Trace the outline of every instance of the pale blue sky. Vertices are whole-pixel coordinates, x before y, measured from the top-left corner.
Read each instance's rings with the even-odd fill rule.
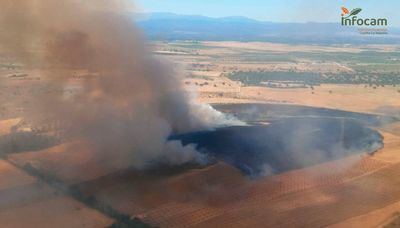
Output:
[[[168,12],[180,14],[199,15],[214,17],[237,16],[244,16],[264,21],[283,22],[307,22],[311,21],[318,22],[339,22],[340,18],[340,7],[345,6],[350,10],[353,8],[362,8],[363,10],[358,17],[368,18],[373,17],[388,18],[390,26],[400,27],[400,0],[136,0],[135,2],[139,10],[143,12]]]

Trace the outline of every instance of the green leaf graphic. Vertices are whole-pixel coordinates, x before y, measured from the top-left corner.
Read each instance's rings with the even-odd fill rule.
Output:
[[[360,8],[355,8],[355,10],[354,8],[346,18],[351,17],[349,16],[354,16],[361,12],[363,10]]]

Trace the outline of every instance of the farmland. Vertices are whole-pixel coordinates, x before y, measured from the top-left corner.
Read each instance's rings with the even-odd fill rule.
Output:
[[[59,88],[48,87],[48,78],[34,67],[23,67],[16,61],[3,59],[0,78],[0,138],[7,147],[2,147],[0,166],[0,220],[11,226],[26,226],[32,224],[40,226],[65,224],[66,227],[125,225],[149,225],[163,227],[214,227],[229,226],[233,227],[288,226],[319,227],[323,226],[342,227],[372,227],[384,224],[396,224],[400,207],[399,163],[400,129],[398,121],[400,110],[399,74],[400,70],[399,47],[394,45],[296,45],[272,43],[175,41],[177,42],[152,42],[148,44],[155,55],[173,67],[182,79],[182,86],[202,103],[211,104],[219,110],[236,116],[246,122],[267,125],[271,122],[293,117],[308,118],[319,116],[356,119],[366,122],[383,136],[384,147],[372,155],[358,154],[276,174],[250,179],[235,167],[223,161],[219,161],[206,166],[183,166],[171,171],[139,171],[131,168],[121,169],[102,165],[96,158],[96,153],[82,141],[61,141],[57,123],[32,123],[29,117],[36,104],[32,98],[50,96]],[[65,94],[73,94],[79,85],[96,77],[95,73],[79,70],[62,69],[52,73],[62,75],[62,79],[68,81]],[[27,140],[23,147],[17,147],[20,138]],[[28,220],[18,219],[33,214]]]

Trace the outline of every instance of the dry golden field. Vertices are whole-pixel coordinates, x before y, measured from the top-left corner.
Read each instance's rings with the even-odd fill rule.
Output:
[[[209,166],[162,173],[141,172],[129,169],[119,170],[104,166],[96,158],[95,152],[87,148],[84,142],[68,142],[38,151],[26,151],[3,155],[0,161],[0,222],[5,227],[108,227],[116,221],[100,207],[109,208],[132,219],[137,218],[154,227],[327,227],[380,227],[397,220],[400,213],[400,123],[389,123],[375,128],[384,136],[384,147],[373,155],[357,155],[275,175],[250,180],[236,168],[221,161]],[[290,45],[266,43],[208,42],[201,43],[181,42],[163,43],[151,43],[155,53],[162,58],[168,58],[178,71],[183,71],[183,83],[186,88],[196,94],[198,101],[211,104],[238,103],[277,103],[329,108],[357,112],[400,116],[400,94],[398,86],[373,87],[362,84],[323,84],[309,88],[272,88],[264,86],[246,85],[228,78],[227,74],[234,71],[282,71],[330,73],[353,73],[355,64],[329,59],[318,62],[307,56],[342,53],[354,54],[370,51],[385,53],[397,52],[400,47],[385,45],[353,46],[322,46]],[[2,69],[0,83],[0,136],[9,134],[21,121],[20,116],[26,116],[35,104],[29,97],[48,92],[42,85],[46,78],[31,69]],[[71,77],[71,88],[85,80],[86,72],[63,72]],[[301,54],[288,60],[285,56],[273,57],[279,53],[285,55]],[[16,74],[28,74],[22,77],[10,77]],[[263,58],[264,53],[270,53],[269,58]]]

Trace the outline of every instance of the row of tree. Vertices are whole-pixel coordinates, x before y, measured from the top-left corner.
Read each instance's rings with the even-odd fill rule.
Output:
[[[294,72],[290,71],[286,72],[271,72],[249,71],[235,71],[226,75],[232,80],[239,81],[246,85],[255,85],[266,84],[269,82],[289,83],[313,85],[326,84],[354,84],[383,85],[391,85],[395,86],[400,84],[400,74],[396,73],[369,74],[363,73],[339,73],[341,74],[327,73],[323,74],[319,73],[305,72]]]

